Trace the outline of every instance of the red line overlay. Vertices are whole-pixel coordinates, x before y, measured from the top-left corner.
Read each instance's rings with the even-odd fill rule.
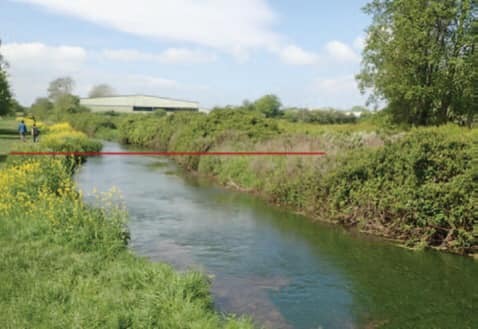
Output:
[[[9,154],[13,156],[88,156],[92,157],[99,156],[322,156],[326,155],[326,152],[10,152]]]

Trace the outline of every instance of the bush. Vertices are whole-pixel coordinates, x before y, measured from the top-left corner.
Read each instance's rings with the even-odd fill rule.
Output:
[[[472,193],[477,187],[472,178],[472,157],[471,153],[472,143],[468,138],[477,138],[476,132],[471,133],[466,137],[451,127],[444,127],[437,129],[417,129],[412,131],[404,138],[394,143],[389,143],[382,149],[366,153],[354,152],[342,158],[337,169],[329,174],[326,179],[327,192],[326,196],[334,212],[339,214],[341,220],[348,223],[358,223],[364,230],[406,240],[412,246],[432,246],[462,253],[471,251],[476,243],[473,237],[473,227],[476,223],[476,206],[472,200]]]
[[[285,119],[291,122],[302,122],[306,123],[327,124],[338,124],[353,123],[357,122],[357,118],[352,114],[347,114],[342,111],[330,109],[328,110],[318,110],[296,109],[289,109],[284,111],[284,119]]]
[[[96,113],[81,113],[77,114],[64,115],[62,119],[68,122],[75,129],[82,132],[86,133],[90,137],[97,136],[100,131],[104,135],[112,134],[113,135],[118,134],[117,129],[121,119],[118,114]]]

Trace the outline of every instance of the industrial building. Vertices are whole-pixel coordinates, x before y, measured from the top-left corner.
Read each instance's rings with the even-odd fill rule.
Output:
[[[172,99],[168,98],[142,95],[124,95],[122,96],[114,96],[90,98],[86,98],[80,99],[80,104],[90,109],[94,112],[107,112],[111,111],[125,113],[133,113],[150,112],[161,109],[169,113],[172,113],[182,111],[199,111],[199,104],[196,102]]]

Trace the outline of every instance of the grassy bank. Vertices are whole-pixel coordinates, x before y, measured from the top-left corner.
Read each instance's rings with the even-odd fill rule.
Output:
[[[122,119],[117,127],[121,141],[167,151],[327,151],[327,157],[177,157],[176,162],[185,168],[214,178],[224,185],[259,194],[272,203],[306,214],[311,217],[356,227],[364,232],[396,240],[412,248],[429,247],[464,254],[477,253],[477,210],[472,196],[477,187],[476,174],[472,164],[473,148],[478,139],[478,131],[450,125],[434,128],[419,128],[404,130],[385,128],[370,122],[339,125],[317,125],[266,118],[258,112],[217,110],[208,115],[197,113],[181,113],[169,116],[129,116]]]
[[[150,263],[131,254],[127,249],[128,233],[125,228],[126,214],[121,208],[113,207],[94,208],[85,204],[71,177],[71,169],[79,163],[78,159],[62,157],[40,157],[32,159],[25,157],[9,157],[5,168],[0,170],[0,239],[0,322],[3,328],[210,328],[252,328],[249,322],[221,316],[214,312],[207,279],[201,274],[192,272],[177,273],[170,266]],[[77,150],[98,150],[100,145],[65,124],[42,128],[42,142],[37,145],[24,145],[21,149],[66,151]]]

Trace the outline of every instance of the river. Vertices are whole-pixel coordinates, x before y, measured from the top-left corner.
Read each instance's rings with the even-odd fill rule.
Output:
[[[114,187],[119,189],[130,216],[131,247],[137,254],[153,260],[170,263],[179,270],[195,268],[213,277],[212,289],[218,311],[248,315],[267,328],[326,329],[379,328],[474,328],[478,323],[478,262],[467,258],[435,252],[414,252],[331,225],[312,222],[304,217],[270,206],[253,196],[224,189],[206,181],[180,172],[170,160],[158,157],[136,156],[106,156],[89,159],[76,175],[76,179],[87,200],[92,200],[92,190],[107,191]],[[114,143],[105,143],[103,151],[121,151],[124,147]]]

